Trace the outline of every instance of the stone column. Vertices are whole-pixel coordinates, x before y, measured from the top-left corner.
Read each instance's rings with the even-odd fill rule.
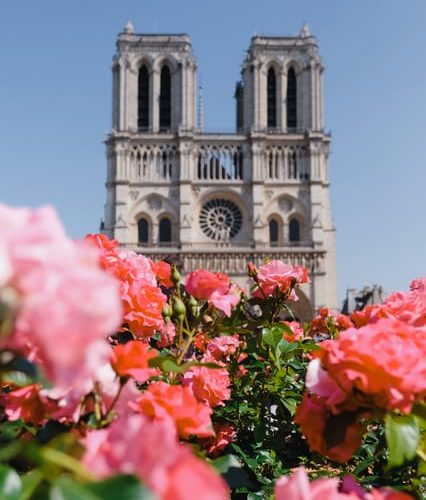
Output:
[[[119,88],[120,90],[118,100],[119,98],[118,119],[118,130],[122,131],[125,130],[125,120],[126,100],[126,96],[125,65],[124,60],[121,58],[118,63],[119,69]]]
[[[159,112],[160,90],[160,71],[156,66],[152,71],[152,75],[151,79],[152,85],[151,84],[150,107],[150,117],[151,129],[153,133],[159,133]]]
[[[321,67],[319,61],[313,60],[310,65],[311,83],[311,109],[312,117],[311,124],[312,130],[316,131],[320,131],[322,127],[321,112],[321,102],[320,73],[320,69]]]
[[[195,116],[196,112],[195,102],[196,104],[196,65],[194,61],[188,59],[187,66],[187,81],[188,87],[187,102],[185,107],[187,111],[185,123],[185,128],[188,130],[194,130],[196,122]]]
[[[179,63],[176,71],[173,76],[172,87],[172,129],[176,130],[181,128],[185,122],[185,76],[184,63]]]
[[[115,58],[112,67],[112,125],[113,129],[118,130],[119,128],[119,121],[120,99],[120,66]]]
[[[263,165],[263,155],[262,153],[263,149],[262,145],[258,143],[254,143],[252,146],[252,165],[253,173],[252,196],[252,215],[253,239],[255,247],[263,248],[264,240],[265,223],[264,218],[264,175],[262,175]]]
[[[319,126],[319,130],[323,130],[324,126],[324,109],[323,88],[323,73],[324,69],[322,65],[319,66],[318,75],[318,85],[319,89],[318,96],[318,111],[319,117],[318,122]]]
[[[281,121],[281,128],[282,132],[287,133],[287,74],[285,71],[281,71],[280,78],[280,84],[281,88],[280,97],[280,102],[279,113]]]

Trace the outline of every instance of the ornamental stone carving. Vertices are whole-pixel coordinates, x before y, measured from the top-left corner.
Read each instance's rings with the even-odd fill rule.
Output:
[[[148,205],[149,208],[154,211],[159,211],[162,207],[162,198],[157,195],[153,195],[149,197],[147,201]]]
[[[230,273],[233,280],[246,287],[246,262],[261,266],[266,259],[280,259],[290,264],[306,266],[311,273],[311,284],[304,289],[313,308],[324,306],[338,307],[337,299],[334,230],[330,208],[327,160],[330,138],[324,131],[322,99],[322,76],[317,42],[305,26],[297,36],[253,37],[241,70],[241,80],[237,85],[237,124],[235,133],[203,133],[203,104],[201,99],[197,102],[196,64],[189,35],[159,34],[137,34],[129,26],[118,38],[116,60],[122,65],[113,71],[113,116],[112,133],[107,137],[108,169],[104,232],[119,240],[120,245],[149,255],[156,260],[178,256],[185,273],[201,268]],[[289,231],[292,218],[297,221],[297,230]],[[295,78],[287,78],[291,67],[295,72]],[[143,234],[141,218],[148,229]],[[149,70],[139,75],[142,65]],[[172,226],[171,234],[164,229]],[[162,72],[166,64],[170,71]]]
[[[202,207],[199,218],[199,222],[202,230],[206,236],[213,240],[220,241],[228,241],[240,231],[242,224],[242,215],[240,210],[234,203],[229,200],[218,198],[209,201]]]

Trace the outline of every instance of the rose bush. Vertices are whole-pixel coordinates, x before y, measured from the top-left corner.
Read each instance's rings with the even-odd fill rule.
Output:
[[[153,261],[141,255],[120,248],[117,242],[102,235],[88,235],[82,243],[68,240],[52,208],[32,210],[0,207],[0,498],[159,499],[174,500],[243,498],[256,499],[390,499],[421,498],[426,494],[426,279],[413,280],[409,291],[392,294],[382,305],[367,307],[349,317],[323,307],[310,323],[302,323],[292,314],[292,302],[298,299],[297,288],[310,280],[306,269],[275,260],[247,268],[252,285],[247,293],[231,282],[228,276],[202,269],[190,273],[184,280],[174,263]]]

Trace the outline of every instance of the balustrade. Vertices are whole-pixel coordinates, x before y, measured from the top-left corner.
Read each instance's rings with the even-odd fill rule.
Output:
[[[176,146],[165,144],[163,145],[136,145],[131,148],[129,154],[129,177],[132,182],[151,181],[159,181],[163,180],[168,181],[177,179],[178,175],[178,158]]]
[[[307,156],[307,152],[305,146],[268,146],[263,153],[263,172],[264,178],[268,180],[289,181],[306,181],[310,179],[309,170],[309,160]]]
[[[251,262],[258,267],[264,264],[267,260],[278,259],[295,266],[302,266],[307,268],[310,273],[319,273],[324,272],[323,264],[325,255],[324,251],[302,250],[285,251],[272,249],[269,251],[265,250],[259,251],[236,249],[224,251],[192,251],[176,249],[167,249],[141,248],[126,246],[156,260],[162,260],[166,259],[174,262],[180,266],[183,273],[187,273],[202,268],[214,272],[223,272],[231,275],[246,274],[247,263]]]
[[[200,136],[195,138],[189,148],[190,160],[188,164],[190,173],[189,178],[194,181],[250,181],[250,146],[246,143],[247,139],[238,137],[230,141],[228,137],[206,137]],[[178,149],[178,144],[168,143],[142,145],[135,144],[129,149],[124,162],[120,160],[120,174],[132,182],[140,182],[175,181],[179,179],[180,171],[180,153]],[[311,177],[311,160],[310,153],[305,145],[286,145],[267,145],[261,149],[260,178],[267,181],[290,182],[303,182],[319,178],[319,174],[314,170]]]
[[[194,149],[194,160],[196,167],[196,180],[243,180],[244,176],[243,167],[243,155],[241,146],[238,145],[210,144],[208,145],[197,145]]]

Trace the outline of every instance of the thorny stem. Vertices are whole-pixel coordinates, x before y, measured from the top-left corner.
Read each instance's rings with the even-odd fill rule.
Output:
[[[127,379],[122,379],[121,377],[120,381],[120,385],[118,390],[114,398],[105,413],[105,415],[104,419],[107,420],[109,416],[117,402],[120,396],[123,389],[127,382]]]
[[[195,333],[195,328],[188,333],[188,337],[184,347],[183,348],[177,360],[177,364],[181,364],[184,358],[190,347]]]

